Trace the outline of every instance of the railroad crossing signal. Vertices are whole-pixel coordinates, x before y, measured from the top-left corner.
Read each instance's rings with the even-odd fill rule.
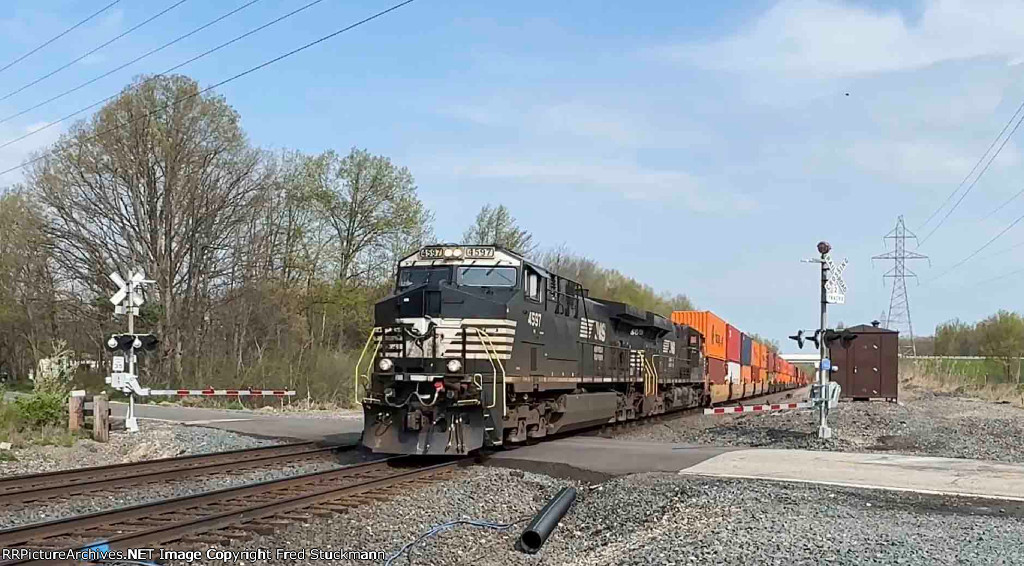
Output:
[[[118,291],[109,299],[115,306],[115,314],[128,314],[128,333],[112,335],[107,342],[107,348],[112,351],[123,351],[125,356],[114,356],[112,375],[107,377],[105,381],[113,387],[131,392],[126,420],[126,429],[134,433],[139,430],[134,411],[134,391],[142,392],[137,381],[134,352],[139,349],[149,351],[155,350],[158,339],[151,334],[135,334],[134,317],[139,313],[138,308],[145,303],[139,289],[143,284],[155,283],[155,281],[146,279],[141,271],[134,273],[127,282],[116,271],[108,276],[118,287]],[[129,366],[125,372],[125,357]]]

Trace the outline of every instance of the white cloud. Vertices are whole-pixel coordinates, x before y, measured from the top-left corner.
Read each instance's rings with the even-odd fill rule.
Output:
[[[693,211],[752,210],[756,206],[751,198],[722,190],[715,190],[693,175],[682,171],[645,168],[630,162],[580,162],[498,158],[490,159],[463,160],[461,164],[450,167],[447,171],[455,176],[480,179],[511,180],[528,185],[578,187],[616,192],[626,199],[663,203],[667,205],[682,205]]]
[[[1019,31],[1024,25],[1024,3],[1014,0],[935,0],[927,3],[919,19],[911,24],[895,10],[878,11],[833,0],[783,0],[771,8],[752,24],[735,35],[709,44],[680,44],[655,48],[654,54],[673,60],[682,61],[704,68],[741,71],[756,70],[822,78],[852,76],[922,68],[942,62],[987,57],[1007,59],[1007,63],[1019,62],[1024,56],[1024,48]]]
[[[909,184],[923,184],[954,185],[968,173],[977,161],[978,157],[969,155],[961,145],[938,139],[896,140],[877,140],[854,142],[845,152],[853,164],[862,171],[878,175],[887,181]],[[1016,166],[1019,162],[1018,154],[1011,143],[1004,148],[988,173],[993,174],[995,170]]]

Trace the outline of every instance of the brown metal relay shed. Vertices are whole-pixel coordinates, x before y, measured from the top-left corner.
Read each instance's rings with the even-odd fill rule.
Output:
[[[859,325],[846,329],[858,336],[844,347],[841,341],[833,342],[829,350],[830,359],[834,369],[831,379],[841,385],[841,398],[864,399],[880,398],[895,402],[898,397],[898,362],[899,332],[879,327],[877,321],[869,325]]]

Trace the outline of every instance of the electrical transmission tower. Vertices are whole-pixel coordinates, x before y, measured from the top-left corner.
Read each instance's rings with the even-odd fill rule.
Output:
[[[885,316],[885,328],[898,330],[908,339],[900,342],[899,355],[916,355],[910,308],[906,283],[907,277],[918,277],[913,272],[906,268],[906,260],[927,259],[927,256],[906,249],[906,240],[910,238],[916,240],[917,236],[907,229],[901,214],[894,229],[885,236],[885,240],[893,239],[895,244],[893,250],[881,255],[874,256],[872,260],[894,260],[894,266],[883,277],[893,279],[892,293],[888,312]]]

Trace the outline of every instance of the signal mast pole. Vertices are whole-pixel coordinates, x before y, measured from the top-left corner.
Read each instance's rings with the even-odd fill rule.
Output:
[[[817,244],[817,249],[821,255],[820,261],[821,271],[819,345],[818,379],[819,395],[822,399],[819,405],[819,422],[818,437],[823,438],[831,438],[831,430],[827,425],[828,405],[826,392],[828,385],[830,368],[825,368],[825,361],[828,357],[824,338],[827,325],[827,290],[829,266],[827,255],[831,248],[827,242],[822,241]]]

